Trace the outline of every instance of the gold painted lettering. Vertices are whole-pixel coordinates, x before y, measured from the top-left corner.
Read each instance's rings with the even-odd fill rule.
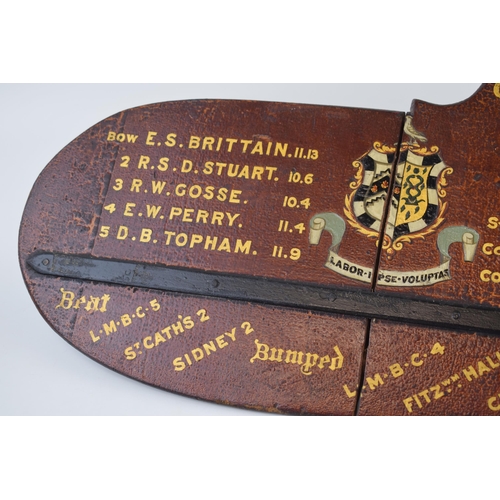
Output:
[[[136,358],[136,354],[132,347],[129,347],[124,350],[124,353],[127,360],[132,360]]]
[[[160,206],[151,205],[147,204],[146,207],[147,213],[147,217],[150,218],[156,218],[158,214],[162,207]]]
[[[234,216],[230,213],[227,212],[225,213],[228,219],[229,223],[228,225],[231,227],[233,226],[234,222],[240,215],[241,214],[234,214]]]
[[[204,343],[203,346],[204,349],[207,355],[208,356],[209,356],[211,352],[216,352],[217,348],[215,346],[213,341],[209,341],[208,343]]]
[[[417,396],[416,393],[413,397],[413,398],[417,404],[419,408],[423,408],[421,407],[423,406],[421,402]]]
[[[165,188],[166,182],[164,181],[152,181],[152,188],[153,194],[160,194],[162,193],[164,188]]]
[[[333,371],[337,369],[341,369],[343,365],[344,358],[339,349],[338,346],[334,346],[334,350],[337,355],[336,357],[332,357],[331,360],[331,364],[329,368]]]
[[[408,412],[411,413],[413,412],[412,405],[413,397],[409,397],[405,399],[404,398],[403,402]]]
[[[421,360],[417,361],[418,357],[419,357],[419,353],[415,353],[414,355],[413,353],[410,359],[412,365],[417,367],[422,365],[423,364],[423,360]]]
[[[166,245],[170,245],[171,238],[173,235],[174,237],[176,233],[171,231],[164,231],[164,234],[167,235],[166,244]]]
[[[232,152],[232,148],[234,144],[238,142],[238,139],[227,138],[226,141],[228,143],[228,147],[227,151],[230,152]]]
[[[152,230],[147,228],[143,228],[141,232],[140,238],[140,242],[144,242],[146,243],[150,241],[152,236]]]
[[[171,220],[175,217],[176,217],[182,214],[182,208],[178,207],[171,207],[169,218]]]
[[[283,362],[282,361],[283,349],[278,349],[273,347],[273,348],[270,349],[271,353],[269,357],[269,361]]]
[[[191,317],[192,316],[187,316],[183,318],[182,322],[185,328],[188,329],[188,330],[193,328],[194,327],[194,323]]]
[[[401,364],[396,363],[390,366],[389,365],[389,369],[394,378],[398,378],[400,376],[404,374],[404,371],[400,365]]]
[[[442,392],[439,384],[437,385],[430,388],[430,389],[434,394],[434,400],[438,400],[439,399],[445,395],[443,391]]]
[[[173,133],[171,133],[166,136],[165,146],[172,147],[176,145],[176,140],[177,134]]]
[[[221,349],[222,349],[228,345],[228,344],[224,339],[224,334],[219,336],[215,339],[220,350]]]
[[[493,246],[493,244],[491,243],[486,243],[482,246],[482,250],[485,255],[492,255],[493,253],[491,249]]]
[[[155,335],[155,346],[158,346],[160,343],[165,342],[166,342],[166,339],[162,336],[160,332],[156,332]]]
[[[347,384],[344,384],[343,387],[344,391],[349,399],[356,396],[357,395],[357,391],[352,391],[348,388]]]
[[[262,141],[257,141],[256,145],[255,145],[250,154],[257,154],[257,153],[261,155],[264,154]]]
[[[199,244],[203,242],[203,236],[198,234],[193,234],[191,237],[191,242],[190,240],[189,248],[193,248],[195,244]]]
[[[252,173],[252,179],[256,179],[260,181],[262,180],[262,175],[264,171],[264,168],[259,166],[255,166]]]
[[[143,339],[143,344],[146,349],[151,349],[155,347],[154,343],[152,341],[152,337],[150,336],[148,336]]]
[[[174,370],[177,371],[181,371],[185,369],[186,367],[185,363],[183,362],[181,357],[178,357],[173,360]]]
[[[268,173],[268,180],[272,180],[274,176],[274,174],[277,170],[277,167],[273,167],[267,166],[265,168]]]
[[[418,395],[424,398],[427,403],[430,403],[431,400],[430,399],[428,393],[429,395],[429,390],[425,390],[419,393],[418,394]]]
[[[87,311],[97,311],[99,307],[100,297],[98,297],[90,296],[89,300],[86,304],[85,309]]]
[[[479,376],[481,376],[486,372],[490,372],[491,370],[492,369],[488,367],[481,361],[479,361],[478,364],[478,372]]]
[[[79,298],[75,301],[75,303],[73,307],[75,309],[79,309],[81,305],[86,303],[86,296],[83,296]]]
[[[212,223],[214,226],[217,221],[218,225],[222,225],[222,222],[224,218],[224,212],[214,211],[212,215]]]
[[[227,163],[220,162],[216,162],[216,166],[218,167],[217,174],[219,176],[221,176],[223,171],[223,169],[227,168]]]
[[[61,307],[66,310],[71,308],[74,298],[75,300],[75,295],[73,292],[69,291],[65,291],[63,287],[60,290],[62,297],[60,302],[56,307],[56,309]]]
[[[495,412],[500,411],[500,404],[494,404],[497,400],[497,396],[492,396],[494,397],[489,398],[487,402],[488,404],[489,409]],[[500,393],[499,396],[500,398]]]
[[[125,314],[120,317],[123,326],[125,327],[130,325],[132,321],[129,315],[130,314]]]
[[[132,182],[130,190],[131,192],[134,191],[138,193],[140,192],[140,187],[142,186],[143,182],[141,179],[134,178],[133,180],[132,178]]]
[[[376,374],[375,374],[374,378],[368,377],[367,376],[366,381],[371,390],[375,390],[379,385],[383,385],[384,383],[383,379],[379,373],[378,373]]]
[[[269,346],[266,344],[260,343],[258,339],[255,339],[254,341],[257,347],[257,351],[255,355],[250,359],[251,364],[252,363],[257,359],[257,360],[266,361],[268,358]]]
[[[329,363],[330,363],[330,357],[329,355],[325,355],[325,356],[320,357],[318,365],[319,368],[321,369],[325,368],[323,367]]]
[[[191,171],[193,167],[193,162],[189,160],[185,159],[184,158],[181,168],[181,172],[186,173],[191,172]]]
[[[250,178],[249,167],[250,166],[246,165],[239,171],[238,175],[238,179],[239,178],[249,179]]]
[[[200,348],[196,348],[192,350],[191,353],[193,357],[197,362],[204,358],[204,354],[202,349]]]
[[[251,240],[247,240],[243,245],[243,242],[238,238],[236,241],[235,249],[235,253],[243,253],[248,255],[250,251],[252,242]]]
[[[124,216],[128,216],[131,217],[135,214],[130,210],[136,206],[136,204],[134,203],[126,203],[125,209],[124,212]]]
[[[182,221],[185,222],[193,222],[192,215],[194,213],[194,209],[190,209],[186,208],[184,210]]]
[[[477,378],[478,378],[478,375],[472,365],[469,365],[468,369],[463,369],[463,373],[469,382],[472,381],[472,377]]]
[[[176,245],[180,247],[182,247],[186,245],[188,241],[188,235],[185,233],[178,233],[180,234],[176,235],[175,242]]]
[[[278,142],[275,145],[275,147],[274,156],[278,156],[279,153],[282,157],[286,157],[286,156],[288,145],[286,142],[284,145]]]
[[[246,153],[247,147],[254,141],[250,140],[246,140],[242,139],[240,141],[243,145],[242,153]]]
[[[229,203],[240,203],[240,198],[239,200],[238,196],[241,195],[242,191],[238,190],[231,190],[229,201]],[[225,200],[220,200],[223,201]]]
[[[138,164],[138,169],[140,169],[142,168],[147,170],[148,169],[148,165],[150,161],[150,157],[145,155],[141,155]]]
[[[168,339],[171,339],[172,337],[170,332],[171,328],[170,326],[164,328],[160,331],[163,333],[167,336]]]
[[[189,149],[196,149],[199,147],[201,138],[196,136],[190,136],[190,138],[188,146]]]
[[[230,331],[232,332],[225,332],[225,335],[229,336],[232,339],[233,343],[236,339],[235,338],[236,331],[236,328],[234,328]]]
[[[179,321],[171,325],[172,330],[175,335],[177,335],[184,332],[184,329],[182,323]]]
[[[200,221],[204,224],[207,224],[207,220],[209,215],[209,212],[205,210],[198,210],[196,217],[196,222],[199,223]]]
[[[115,333],[117,330],[116,324],[114,320],[112,320],[109,324],[103,323],[102,327],[103,327],[104,332],[106,335],[107,336],[111,333]]]
[[[487,227],[490,229],[497,229],[500,224],[500,220],[496,217],[490,217],[488,220],[488,222]]]
[[[491,368],[494,368],[492,369],[499,367],[500,365],[499,363],[495,363],[489,356],[486,356],[486,359]]]
[[[101,298],[101,306],[99,310],[101,312],[106,312],[107,308],[106,310],[107,303],[108,303],[110,299],[110,295],[108,294],[103,294],[103,295]]]
[[[154,146],[155,144],[154,139],[158,132],[148,131],[147,139],[146,140],[146,144],[149,145]]]
[[[306,353],[305,356],[306,356],[306,360],[300,369],[301,373],[308,376],[312,374],[311,370],[310,369],[315,366],[317,361],[319,357],[317,354]]]
[[[303,355],[302,351],[296,352],[298,351],[287,350],[286,353],[285,363],[297,364],[301,365],[303,361],[302,359]]]
[[[121,240],[125,240],[127,238],[128,234],[128,227],[126,226],[119,226],[117,234],[117,239]]]
[[[213,173],[214,162],[210,161],[207,161],[204,166],[204,167],[202,171],[204,174],[209,175]]]
[[[169,158],[167,157],[163,157],[159,159],[159,163],[157,167],[158,169],[159,170],[163,172],[167,171],[169,166]]]
[[[229,253],[231,253],[231,249],[229,240],[226,236],[222,241],[217,249],[217,251],[225,251]]]
[[[215,142],[215,138],[211,137],[204,137],[202,147],[203,150],[207,149],[211,151],[212,151],[212,146]]]
[[[100,336],[96,336],[92,330],[89,332],[93,342],[95,343],[96,342],[100,340]]]

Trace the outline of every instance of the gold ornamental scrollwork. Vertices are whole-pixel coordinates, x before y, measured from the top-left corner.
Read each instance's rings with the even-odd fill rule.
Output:
[[[420,156],[430,156],[436,154],[438,154],[440,150],[438,146],[430,146],[432,147],[421,146],[416,143],[402,143],[401,150],[402,152],[408,150],[409,150],[416,154]]]
[[[378,152],[385,154],[391,154],[396,152],[396,147],[385,144],[378,141],[377,141],[373,143],[373,149],[374,149]]]
[[[358,160],[357,160],[353,162],[352,166],[358,169],[354,175],[355,181],[351,182],[349,186],[352,190],[356,190],[361,184],[363,177],[363,167],[362,163]]]

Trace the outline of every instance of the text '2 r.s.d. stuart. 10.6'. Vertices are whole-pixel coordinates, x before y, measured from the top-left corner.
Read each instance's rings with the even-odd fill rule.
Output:
[[[28,200],[21,225],[19,246],[21,267],[30,295],[48,323],[66,340],[93,359],[125,375],[160,388],[203,399],[260,410],[296,414],[341,415],[431,415],[462,414],[500,415],[500,221],[499,192],[500,84],[484,84],[469,100],[443,107],[415,100],[410,113],[264,102],[211,100],[167,102],[125,110],[93,126],[63,149],[41,173]]]

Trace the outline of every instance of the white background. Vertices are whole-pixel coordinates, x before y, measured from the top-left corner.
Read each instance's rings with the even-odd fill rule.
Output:
[[[36,309],[27,292],[18,265],[17,244],[20,219],[31,188],[37,177],[54,155],[85,130],[110,115],[127,108],[162,101],[205,98],[261,100],[372,108],[402,111],[409,111],[412,99],[416,98],[439,104],[449,104],[468,98],[480,84],[180,84],[64,85],[0,84],[1,213],[2,221],[0,255],[0,302],[2,310],[0,321],[0,415],[263,415],[256,412],[201,401],[153,388],[112,371],[86,357],[63,340],[47,325]]]

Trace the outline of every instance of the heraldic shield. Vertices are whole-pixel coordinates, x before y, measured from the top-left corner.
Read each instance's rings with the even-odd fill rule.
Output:
[[[423,238],[437,228],[444,220],[443,215],[447,204],[441,200],[447,194],[443,188],[446,184],[444,176],[454,171],[442,161],[437,145],[427,148],[415,143],[406,142],[401,145],[390,202],[383,244],[383,248],[390,256],[397,250],[401,250],[404,242],[408,242],[415,238]],[[352,164],[356,168],[355,181],[350,186],[354,191],[346,196],[344,212],[350,224],[360,232],[375,239],[380,233],[384,211],[384,205],[388,195],[396,148],[376,141],[371,150]]]
[[[383,219],[385,202],[387,198],[391,179],[391,174],[396,148],[375,142],[372,149],[361,158],[352,163],[358,169],[355,175],[356,181],[349,186],[356,190],[346,197],[346,207],[344,211],[351,224],[368,236],[376,237],[380,232]]]
[[[403,143],[401,148],[390,205],[383,247],[389,250],[389,254],[401,249],[403,242],[408,242],[417,237],[421,238],[433,231],[444,221],[443,214],[447,204],[441,200],[446,194],[443,188],[446,184],[444,174],[450,174],[454,171],[445,165],[439,154],[439,149],[436,145],[429,148],[420,146],[415,143]]]

